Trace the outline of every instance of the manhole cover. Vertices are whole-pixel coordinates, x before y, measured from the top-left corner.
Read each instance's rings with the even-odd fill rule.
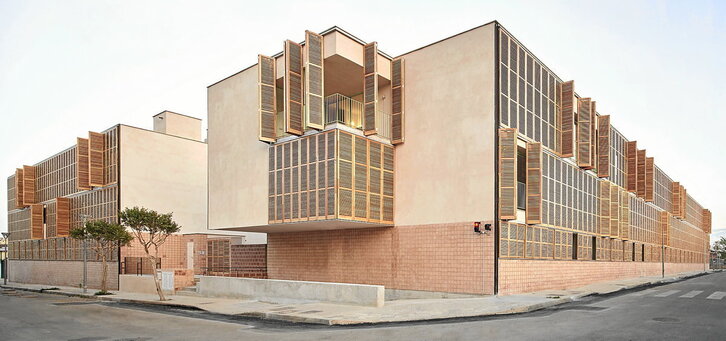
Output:
[[[667,317],[656,317],[658,318],[653,318],[654,321],[660,322],[671,323],[675,323],[681,321],[677,318]]]

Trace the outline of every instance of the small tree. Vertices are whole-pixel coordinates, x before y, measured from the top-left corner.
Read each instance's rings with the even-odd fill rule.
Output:
[[[124,246],[129,244],[133,240],[133,236],[121,225],[100,220],[87,221],[84,226],[75,228],[70,231],[70,236],[75,239],[88,241],[92,242],[91,247],[97,256],[101,259],[102,263],[101,294],[107,294],[107,282],[108,266],[107,261],[116,247]]]
[[[720,259],[726,259],[726,237],[721,237],[720,239],[713,243],[713,251],[715,251],[718,255]]]
[[[135,237],[143,247],[148,259],[151,263],[153,270],[152,272],[158,295],[161,301],[166,300],[162,290],[160,280],[156,270],[156,265],[159,258],[159,247],[163,245],[169,235],[178,232],[181,227],[172,220],[172,213],[160,214],[153,210],[136,207],[123,209],[119,214],[122,225],[131,229]]]

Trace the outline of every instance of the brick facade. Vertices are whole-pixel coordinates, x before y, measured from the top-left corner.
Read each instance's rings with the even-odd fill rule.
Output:
[[[513,294],[547,290],[558,290],[578,287],[598,282],[629,278],[648,276],[661,276],[661,262],[608,262],[604,261],[548,260],[500,259],[499,276],[499,294]],[[665,274],[672,274],[695,271],[702,271],[708,268],[707,264],[695,263],[665,263]]]
[[[413,290],[482,294],[493,294],[493,234],[484,235],[473,232],[473,222],[464,223],[403,226],[388,228],[354,229],[347,230],[274,233],[268,234],[268,272],[270,278],[275,279],[352,283],[383,285],[387,288]]]
[[[251,245],[231,245],[231,276],[236,277],[259,278],[264,279],[268,277],[267,272],[267,244],[255,244]]]

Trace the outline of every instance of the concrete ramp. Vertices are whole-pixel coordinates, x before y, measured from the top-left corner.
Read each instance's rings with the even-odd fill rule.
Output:
[[[379,307],[384,306],[385,290],[384,286],[377,285],[300,281],[243,278],[208,276],[201,276],[197,286],[199,294],[203,296],[253,299],[261,301],[276,303],[315,302],[326,302]]]

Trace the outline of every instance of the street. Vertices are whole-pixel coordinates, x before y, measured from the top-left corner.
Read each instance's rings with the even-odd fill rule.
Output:
[[[595,297],[527,314],[487,318],[477,318],[367,326],[333,327],[280,323],[248,318],[232,318],[203,312],[101,302],[48,294],[40,294],[17,291],[4,291],[0,298],[0,340],[224,340],[228,339],[249,340],[467,340],[491,339],[500,340],[653,340],[657,339],[726,340],[726,331],[723,326],[723,317],[726,311],[726,273],[715,273],[666,285],[622,292],[608,297]]]

